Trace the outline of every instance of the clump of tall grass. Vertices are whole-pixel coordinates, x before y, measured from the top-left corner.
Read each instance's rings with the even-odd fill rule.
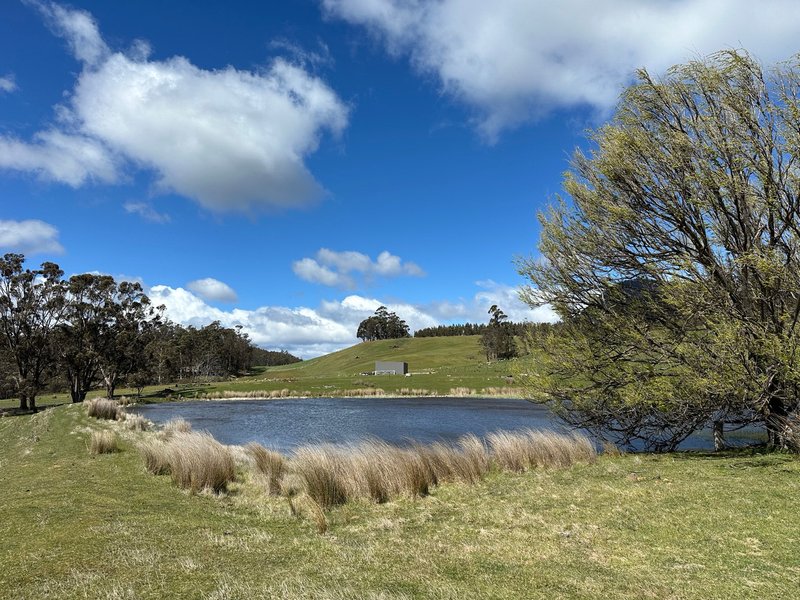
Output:
[[[164,437],[168,438],[177,433],[188,433],[192,431],[191,423],[182,418],[178,417],[170,420],[165,423],[162,430]]]
[[[122,423],[124,428],[134,431],[147,431],[152,423],[141,415],[128,413],[123,410],[119,410],[117,417]]]
[[[492,462],[500,469],[516,472],[523,472],[535,467],[546,467],[557,468],[566,467],[578,461],[593,461],[596,457],[596,450],[589,439],[579,434],[560,434],[549,431],[538,431],[527,429],[516,432],[503,431],[491,433],[487,437]]]
[[[512,387],[488,387],[481,390],[481,395],[489,396],[510,397],[522,397],[523,389]]]
[[[432,396],[436,394],[436,392],[428,389],[422,388],[404,388],[399,388],[398,393],[402,396],[414,396],[418,397],[427,396]]]
[[[476,391],[472,389],[467,387],[456,387],[450,389],[449,394],[450,396],[454,396],[459,397],[473,395]]]
[[[118,403],[114,400],[103,398],[95,398],[84,401],[86,407],[88,416],[99,419],[116,420],[119,408]]]
[[[385,390],[381,388],[357,388],[351,389],[343,390],[340,395],[346,397],[376,397],[385,396],[386,394]]]
[[[100,431],[93,431],[90,438],[89,451],[91,455],[94,455],[117,452],[118,448],[116,435],[111,431],[104,430]]]
[[[486,443],[474,435],[464,436],[455,443],[416,444],[408,448],[393,446],[382,441],[372,440],[351,446],[320,445],[306,446],[296,450],[288,465],[292,484],[283,483],[284,494],[291,487],[293,498],[304,493],[323,510],[357,499],[383,502],[402,496],[416,497],[426,495],[433,486],[447,482],[477,483],[492,469],[522,472],[535,467],[565,467],[580,461],[593,461],[596,455],[593,444],[584,436],[524,430],[520,432],[497,432],[489,435]]]
[[[166,440],[150,439],[140,443],[138,447],[144,459],[147,470],[155,474],[170,474],[173,480],[178,486],[194,492],[208,490],[218,493],[226,490],[227,486],[235,477],[235,464],[231,452],[207,433],[189,432],[174,432]]]
[[[281,488],[281,482],[286,468],[284,456],[277,452],[270,450],[259,444],[254,442],[246,445],[245,450],[253,459],[257,472],[264,476],[266,482],[267,492],[271,495],[276,495],[280,494]]]

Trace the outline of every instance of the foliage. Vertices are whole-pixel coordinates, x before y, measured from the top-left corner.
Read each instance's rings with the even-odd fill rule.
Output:
[[[363,341],[369,341],[391,339],[405,338],[410,336],[408,325],[393,312],[389,311],[384,305],[375,310],[375,314],[362,321],[359,325],[357,332],[357,337]]]
[[[260,366],[278,366],[292,364],[303,361],[285,350],[277,351],[273,351],[260,348],[254,348],[252,358],[252,364]]]
[[[587,155],[577,151],[564,185],[573,203],[562,201],[542,217],[541,260],[520,260],[520,272],[534,284],[524,293],[531,304],[551,303],[567,323],[561,336],[552,336],[547,347],[550,362],[547,376],[536,383],[545,387],[556,410],[572,423],[591,428],[623,443],[639,440],[657,449],[671,449],[690,432],[711,422],[734,424],[756,420],[764,423],[773,443],[782,444],[786,416],[797,408],[800,377],[797,328],[800,315],[800,175],[795,164],[800,151],[800,57],[767,73],[746,53],[728,51],[672,68],[663,80],[657,80],[640,70],[637,83],[624,92],[614,120],[594,134],[595,149]]]
[[[491,316],[490,321],[481,338],[481,342],[488,361],[501,360],[506,360],[515,357],[517,353],[514,337],[514,331],[505,314],[497,305],[492,305],[488,311]]]
[[[62,277],[63,273],[55,263],[44,262],[39,270],[24,269],[24,257],[20,254],[5,254],[0,260],[0,338],[2,342],[4,362],[12,366],[12,376],[19,399],[21,410],[36,409],[36,397],[46,384],[46,378],[55,368],[57,356],[53,333],[62,316],[65,304]]]

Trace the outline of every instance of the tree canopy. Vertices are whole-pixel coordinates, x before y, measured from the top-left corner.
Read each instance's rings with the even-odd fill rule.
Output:
[[[395,313],[388,310],[385,306],[380,306],[373,315],[362,321],[359,325],[356,336],[363,341],[369,341],[410,337],[409,328],[405,321],[399,318]]]
[[[540,217],[543,228],[540,251],[544,259],[518,261],[519,270],[532,284],[522,294],[530,304],[551,303],[566,323],[558,335],[547,340],[548,367],[542,382],[555,409],[569,421],[625,443],[640,442],[653,449],[671,449],[694,430],[712,423],[764,422],[772,443],[781,444],[788,417],[798,408],[800,284],[800,57],[768,70],[744,52],[728,51],[671,68],[662,80],[640,70],[637,82],[623,93],[614,119],[593,134],[594,148],[587,154],[577,151],[563,185],[568,195]]]

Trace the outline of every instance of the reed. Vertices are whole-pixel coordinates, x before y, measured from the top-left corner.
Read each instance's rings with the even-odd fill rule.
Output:
[[[267,492],[271,495],[280,495],[281,487],[280,483],[286,468],[284,455],[268,449],[257,443],[250,443],[245,446],[246,452],[252,457],[257,471],[264,476],[266,482]]]
[[[84,401],[85,404],[88,416],[99,419],[116,420],[118,415],[119,405],[116,401],[105,398],[95,398]]]

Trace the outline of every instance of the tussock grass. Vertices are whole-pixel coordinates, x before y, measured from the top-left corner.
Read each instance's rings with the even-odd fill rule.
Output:
[[[119,405],[117,401],[104,398],[93,398],[84,402],[88,416],[99,419],[116,420],[118,415]]]
[[[596,457],[594,446],[585,436],[523,430],[519,432],[496,432],[489,435],[486,443],[474,435],[464,436],[454,444],[438,443],[401,448],[378,440],[371,440],[353,446],[319,445],[300,447],[289,461],[287,471],[293,477],[281,487],[292,505],[292,499],[304,493],[323,510],[354,500],[366,500],[381,503],[400,496],[415,497],[427,495],[431,487],[447,482],[478,483],[492,468],[515,472],[523,472],[532,468],[563,468],[578,462],[592,462]]]
[[[257,443],[250,443],[245,446],[246,451],[253,459],[257,472],[263,475],[266,482],[267,492],[271,495],[276,495],[280,494],[281,488],[281,483],[286,467],[285,462],[285,458],[282,454],[268,449]]]
[[[449,390],[449,395],[458,397],[474,395],[475,390],[467,387],[463,387],[454,387]]]
[[[347,389],[340,392],[341,396],[348,397],[378,397],[385,396],[386,394],[385,390],[381,388],[357,388],[353,389]]]
[[[91,455],[103,454],[116,452],[118,449],[117,438],[113,431],[103,430],[101,431],[93,431],[90,438],[89,451]]]
[[[152,424],[150,421],[141,415],[128,413],[123,411],[121,420],[124,427],[129,430],[136,431],[147,431]]]
[[[154,437],[152,437],[141,441],[137,444],[137,448],[145,463],[146,470],[152,474],[157,475],[164,475],[170,473],[169,453],[165,442]]]
[[[175,418],[165,423],[162,430],[164,436],[168,438],[177,433],[188,433],[192,431],[191,423],[182,418]]]
[[[165,440],[153,438],[141,442],[138,447],[148,471],[154,474],[169,474],[179,487],[195,492],[207,490],[219,493],[227,489],[227,484],[235,480],[235,464],[231,452],[207,433],[189,432],[175,432]]]
[[[564,435],[548,431],[537,431],[528,429],[518,432],[501,431],[488,434],[487,439],[492,460],[500,469],[515,472],[523,472],[535,467],[544,468],[563,468],[580,461],[593,461],[596,457],[596,451],[589,439],[579,434]]]

